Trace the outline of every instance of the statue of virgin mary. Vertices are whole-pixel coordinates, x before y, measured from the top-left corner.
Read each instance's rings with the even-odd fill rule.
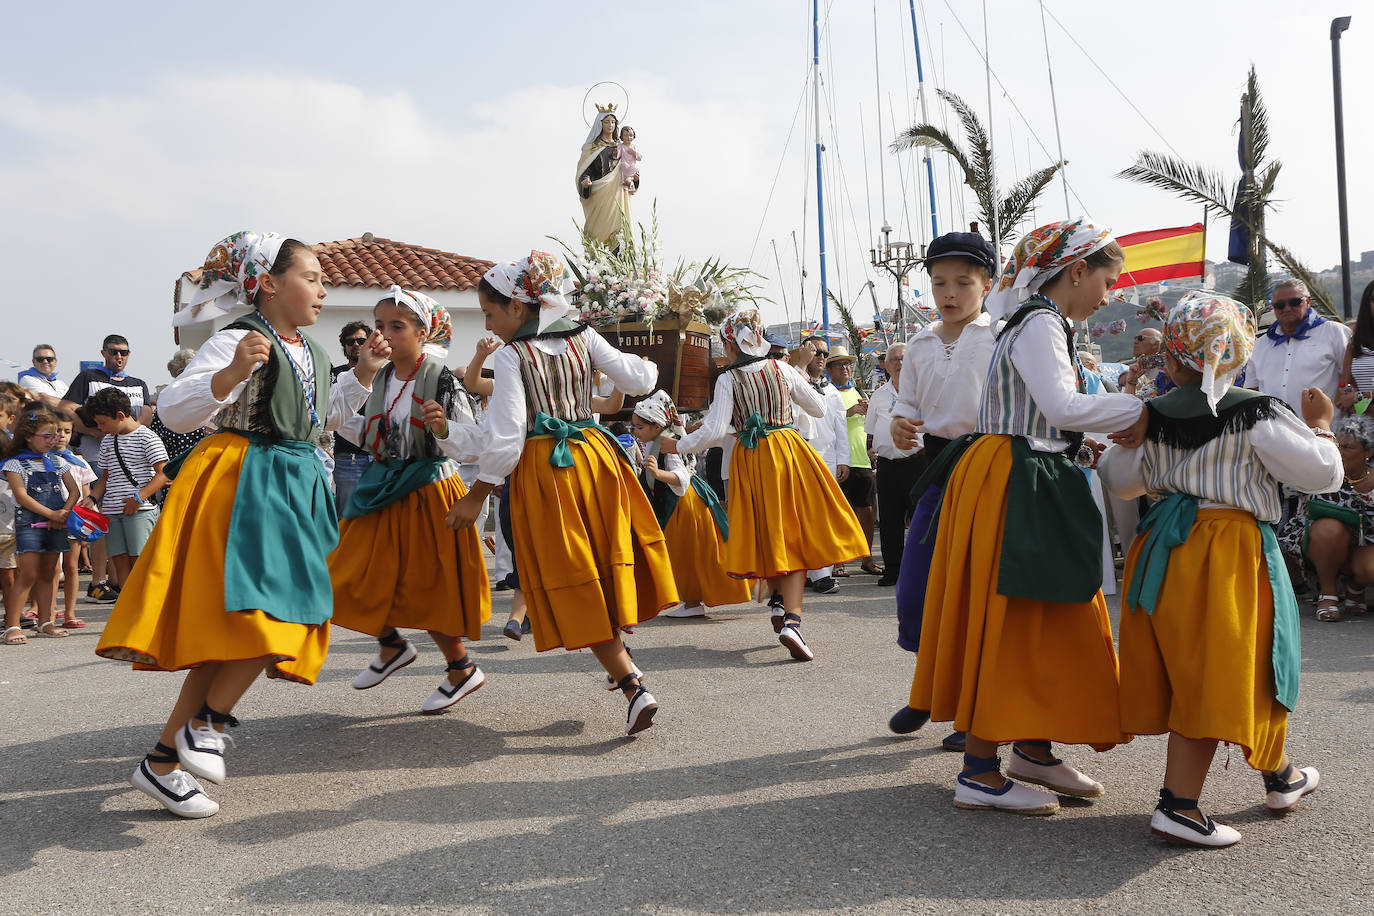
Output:
[[[584,232],[613,249],[617,248],[615,238],[630,218],[630,196],[621,179],[617,135],[618,121],[612,104],[603,109],[598,105],[598,114],[582,147],[577,170],[576,184],[584,212]]]

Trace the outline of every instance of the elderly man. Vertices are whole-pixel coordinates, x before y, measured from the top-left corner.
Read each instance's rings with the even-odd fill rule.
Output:
[[[849,354],[843,346],[834,346],[826,364],[826,368],[834,387],[839,393],[845,412],[846,423],[843,443],[840,450],[841,460],[848,456],[849,472],[841,482],[841,487],[865,534],[870,552],[876,514],[876,482],[865,430],[865,417],[870,401],[863,396],[855,383],[856,357]],[[871,555],[862,559],[861,568],[871,575],[881,576],[885,572],[877,567]],[[845,575],[843,565],[835,568],[835,575]]]
[[[907,523],[909,516],[908,502],[911,491],[927,464],[921,444],[906,449],[896,447],[891,432],[891,420],[899,391],[901,371],[906,348],[906,343],[894,343],[883,359],[882,368],[890,381],[876,390],[870,398],[865,426],[866,432],[872,439],[876,465],[877,507],[880,541],[884,572],[878,582],[878,586],[892,586],[896,584],[901,565]]]
[[[1246,371],[1246,383],[1266,394],[1281,398],[1301,417],[1301,395],[1304,388],[1316,387],[1335,399],[1347,346],[1351,338],[1351,330],[1342,323],[1321,318],[1312,306],[1308,289],[1302,281],[1290,278],[1279,281],[1271,296],[1270,304],[1275,321],[1258,339]]]
[[[40,344],[32,351],[32,367],[21,371],[18,376],[18,383],[47,407],[57,409],[67,389],[66,384],[59,380],[57,360],[54,348],[47,344]]]
[[[1118,378],[1117,383],[1123,393],[1134,394],[1142,400],[1150,400],[1175,387],[1164,372],[1163,335],[1159,329],[1145,328],[1136,334],[1133,343],[1133,362]]]

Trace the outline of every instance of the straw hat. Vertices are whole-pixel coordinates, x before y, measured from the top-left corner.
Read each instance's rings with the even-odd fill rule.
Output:
[[[830,347],[830,354],[826,361],[827,367],[836,362],[855,362],[857,358],[851,355],[843,345],[837,345]]]

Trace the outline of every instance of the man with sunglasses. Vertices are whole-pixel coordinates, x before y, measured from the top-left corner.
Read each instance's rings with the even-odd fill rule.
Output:
[[[80,372],[62,397],[59,407],[75,416],[74,431],[80,434],[78,447],[82,456],[92,468],[99,467],[100,440],[105,436],[93,423],[94,418],[85,413],[84,404],[98,391],[110,388],[121,390],[129,399],[131,409],[129,416],[138,417],[150,398],[148,386],[143,380],[127,375],[126,369],[131,353],[127,339],[123,335],[109,334],[103,341],[101,353],[105,365]],[[88,590],[88,597],[107,604],[118,599],[119,588],[110,581],[104,539],[91,543],[92,584]]]
[[[1301,417],[1301,395],[1304,388],[1318,387],[1333,399],[1336,395],[1345,353],[1352,333],[1342,322],[1323,319],[1312,306],[1308,289],[1301,280],[1288,278],[1279,281],[1273,289],[1270,304],[1275,320],[1257,342],[1246,371],[1246,383],[1264,393],[1284,400]]]
[[[41,344],[34,348],[32,355],[32,367],[21,371],[18,376],[18,383],[46,406],[53,409],[57,409],[68,386],[58,378],[57,358],[54,349],[51,345]]]
[[[371,458],[367,452],[341,436],[334,436],[334,470],[333,475],[337,511],[341,516]],[[338,375],[356,366],[362,349],[368,339],[371,332],[367,324],[361,321],[354,321],[346,324],[340,332],[339,341],[347,363],[331,368],[331,380],[337,379]]]

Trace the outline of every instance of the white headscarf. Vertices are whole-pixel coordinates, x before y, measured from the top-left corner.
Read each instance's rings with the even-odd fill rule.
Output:
[[[198,321],[214,319],[227,313],[236,306],[250,307],[262,274],[270,272],[285,238],[275,233],[261,233],[245,230],[233,234],[216,244],[200,269],[183,273],[176,283],[174,326],[184,326]]]
[[[448,310],[431,297],[417,291],[404,289],[396,284],[392,284],[386,297],[380,301],[394,300],[398,306],[410,309],[419,317],[426,334],[426,338],[422,348],[424,353],[441,360],[447,357],[452,335],[451,317]]]
[[[532,250],[528,257],[514,263],[497,263],[483,276],[500,294],[531,304],[539,304],[539,332],[543,332],[553,323],[571,313],[573,309],[562,290],[566,282],[566,269],[558,258],[546,252]]]
[[[664,431],[678,437],[685,435],[680,416],[674,403],[666,391],[660,389],[636,404],[633,413],[650,423],[663,427]]]
[[[746,355],[754,357],[766,356],[771,346],[765,338],[765,328],[759,311],[754,308],[743,308],[730,315],[722,325],[720,332],[722,340],[732,342]]]
[[[985,308],[996,322],[1015,311],[1051,279],[1067,266],[1086,257],[1114,241],[1109,229],[1098,229],[1081,219],[1056,222],[1034,229],[1019,241],[1011,257],[1004,266],[995,288],[985,301]]]

